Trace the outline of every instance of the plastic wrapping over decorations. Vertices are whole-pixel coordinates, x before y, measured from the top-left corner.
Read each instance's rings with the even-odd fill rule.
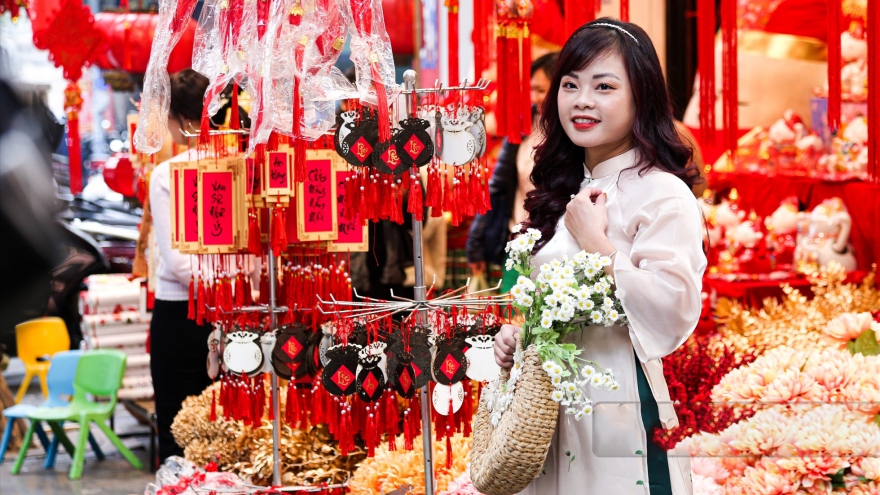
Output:
[[[351,58],[357,68],[356,84],[361,101],[377,107],[379,112],[380,140],[385,143],[390,137],[390,122],[388,118],[388,104],[400,93],[400,88],[395,82],[395,69],[390,40],[386,29],[380,0],[340,0],[340,12],[349,28],[351,35]]]
[[[302,33],[303,25],[292,25],[289,21],[289,9],[288,2],[270,2],[268,12],[262,15],[266,18],[257,22],[266,22],[265,32],[258,28],[258,42],[253,45],[249,53],[249,92],[252,96],[253,102],[250,116],[252,124],[249,145],[250,151],[254,151],[256,145],[267,143],[273,131],[289,134],[292,127],[291,117],[293,104],[293,80],[296,74],[295,63],[295,51],[296,37]]]
[[[208,466],[208,470],[203,470],[184,458],[176,456],[168,457],[156,473],[156,482],[148,484],[143,495],[161,495],[207,493],[213,492],[235,495],[247,495],[252,491],[250,486],[234,474],[226,472],[216,472],[216,465]]]
[[[171,52],[179,40],[196,4],[195,0],[165,1],[159,5],[159,22],[154,33],[153,46],[144,80],[143,90],[137,128],[134,138],[135,147],[142,152],[151,154],[161,150],[167,131],[167,123],[170,104],[170,83],[167,67]]]
[[[339,1],[335,0],[315,0],[315,10],[320,29],[316,36],[310,39],[305,48],[302,66],[302,82],[304,106],[304,124],[302,131],[305,138],[311,140],[319,138],[331,129],[335,123],[336,100],[357,98],[358,93],[355,87],[335,65],[342,50],[347,33],[347,28],[341,15]]]

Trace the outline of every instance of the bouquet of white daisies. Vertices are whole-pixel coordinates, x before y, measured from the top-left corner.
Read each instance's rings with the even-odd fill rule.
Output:
[[[512,305],[525,318],[522,327],[522,347],[534,346],[554,386],[552,398],[578,419],[592,413],[592,402],[580,389],[587,384],[604,389],[615,390],[619,387],[610,369],[604,369],[599,364],[579,357],[582,351],[573,344],[563,342],[564,337],[589,325],[609,326],[627,323],[620,300],[612,290],[613,280],[603,269],[612,263],[611,257],[580,251],[571,260],[567,257],[544,264],[534,282],[529,278],[532,272],[531,259],[532,251],[541,234],[537,229],[529,229],[507,244],[505,250],[508,254],[506,269],[517,271],[520,275],[515,286],[511,289]]]

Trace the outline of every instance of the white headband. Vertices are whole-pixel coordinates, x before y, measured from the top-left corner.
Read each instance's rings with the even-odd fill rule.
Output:
[[[590,26],[600,26],[612,28],[617,30],[627,35],[634,40],[638,46],[639,43],[635,36],[620,26],[608,23],[595,23]]]

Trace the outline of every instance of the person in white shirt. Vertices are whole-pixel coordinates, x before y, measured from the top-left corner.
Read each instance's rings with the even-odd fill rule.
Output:
[[[186,151],[156,166],[150,176],[150,203],[153,227],[157,246],[155,274],[156,280],[155,302],[150,329],[151,373],[154,387],[160,462],[172,455],[183,455],[183,450],[175,441],[171,432],[172,423],[186,397],[200,394],[211,382],[206,369],[208,353],[207,341],[211,328],[210,324],[198,325],[188,317],[189,286],[193,271],[198,269],[198,257],[182,254],[171,246],[171,203],[169,181],[170,162],[195,160],[195,152]],[[189,68],[170,76],[170,109],[168,123],[169,132],[176,144],[183,145],[189,144],[182,130],[197,134],[202,112],[204,95],[209,83],[207,78]],[[216,117],[226,114],[227,107],[223,106]],[[243,127],[248,126],[246,115]]]
[[[556,432],[541,474],[523,493],[529,494],[570,493],[630,495],[676,495],[692,493],[689,458],[668,456],[653,440],[653,429],[677,425],[660,360],[683,344],[697,324],[701,310],[701,278],[707,264],[701,241],[701,213],[690,187],[700,178],[692,159],[693,151],[677,132],[663,72],[650,38],[639,26],[604,17],[580,27],[562,48],[541,119],[545,140],[537,147],[531,179],[535,186],[524,204],[529,218],[523,227],[540,229],[542,236],[533,253],[532,263],[534,267],[584,251],[612,257],[613,263],[604,270],[612,275],[629,324],[606,327],[589,325],[565,338],[583,350],[581,357],[611,368],[620,386],[616,391],[583,387],[583,391],[593,402],[593,416],[577,421],[561,409]],[[504,368],[512,365],[517,328],[506,324],[495,338],[495,360]]]

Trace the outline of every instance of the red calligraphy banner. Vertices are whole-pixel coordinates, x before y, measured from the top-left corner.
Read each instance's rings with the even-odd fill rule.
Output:
[[[202,205],[201,213],[203,222],[202,235],[202,246],[226,246],[234,244],[233,189],[233,172],[203,172],[201,185]]]
[[[306,180],[298,185],[297,212],[299,239],[303,241],[336,240],[338,224],[337,218],[336,189],[336,178],[337,162],[341,161],[336,153],[326,150],[309,150],[306,165]]]
[[[197,168],[183,168],[183,217],[184,229],[182,242],[187,243],[199,243],[199,237],[198,180],[198,172]]]

